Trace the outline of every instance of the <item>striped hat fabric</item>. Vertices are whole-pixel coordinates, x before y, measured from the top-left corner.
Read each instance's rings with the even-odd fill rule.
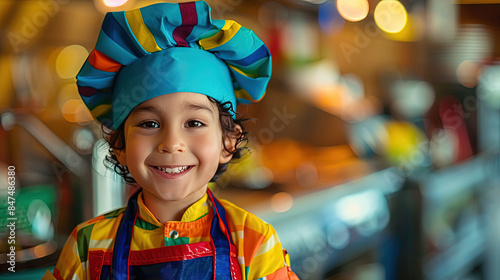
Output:
[[[261,100],[264,95],[271,76],[271,57],[268,48],[252,31],[231,20],[212,20],[210,16],[210,7],[203,1],[181,3],[160,3],[129,11],[114,12],[106,13],[95,48],[91,53],[77,76],[77,85],[81,97],[95,119],[107,127],[116,130],[136,106],[147,100],[160,95],[177,92],[193,92],[205,94],[222,103],[230,102],[235,112],[237,103],[248,104]]]

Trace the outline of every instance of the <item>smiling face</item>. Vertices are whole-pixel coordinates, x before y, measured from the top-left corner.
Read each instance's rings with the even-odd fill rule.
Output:
[[[207,96],[198,93],[180,92],[158,96],[142,103],[135,108],[124,123],[125,150],[113,150],[120,164],[127,166],[131,175],[142,188],[145,199],[149,197],[157,201],[187,201],[191,203],[200,198],[205,192],[208,183],[214,175],[220,163],[226,163],[231,159],[231,155],[225,151],[222,140],[223,136],[219,120],[219,112],[216,105],[208,100]],[[232,138],[224,139],[229,147],[233,147]]]

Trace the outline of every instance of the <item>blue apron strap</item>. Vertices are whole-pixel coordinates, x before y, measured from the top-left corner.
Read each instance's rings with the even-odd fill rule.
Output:
[[[133,228],[136,221],[138,212],[137,197],[141,190],[139,190],[130,197],[128,204],[124,213],[117,232],[113,249],[113,253],[111,269],[111,279],[115,279],[120,280],[129,279],[129,259]]]
[[[232,279],[231,275],[231,271],[230,253],[231,249],[230,244],[233,244],[226,217],[225,211],[223,207],[213,195],[210,190],[207,190],[208,196],[212,203],[214,212],[214,217],[211,226],[211,236],[215,251],[214,264],[214,279]]]
[[[232,238],[230,233],[229,230],[228,223],[227,223],[225,210],[218,200],[213,196],[212,192],[208,189],[207,190],[207,191],[209,198],[212,202],[214,210],[214,212],[218,218],[219,222],[219,227],[221,222],[224,228],[223,230],[221,225],[221,229],[228,240],[229,240],[230,244],[233,244]]]

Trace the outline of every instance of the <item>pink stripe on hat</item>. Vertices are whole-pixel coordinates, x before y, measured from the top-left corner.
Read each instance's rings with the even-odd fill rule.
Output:
[[[190,2],[188,3],[180,3],[179,6],[182,18],[182,25],[177,27],[174,31],[172,35],[178,46],[183,47],[188,47],[186,40],[187,37],[191,32],[194,26],[198,23],[198,19],[196,10],[196,6],[194,2]]]

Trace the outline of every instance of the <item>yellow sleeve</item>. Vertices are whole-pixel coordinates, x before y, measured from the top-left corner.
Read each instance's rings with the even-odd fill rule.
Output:
[[[49,270],[47,269],[41,280],[57,280]]]
[[[64,279],[77,279],[81,280],[85,279],[84,271],[80,257],[77,239],[78,227],[73,230],[73,231],[67,240],[62,250],[55,267],[53,273],[47,270],[47,271],[41,280],[50,279],[55,279],[59,280]]]
[[[299,279],[290,269],[290,261],[287,253],[283,249],[275,229],[269,224],[265,222],[253,214],[244,210],[225,200],[220,200],[226,210],[226,214],[230,219],[230,226],[234,242],[238,250],[238,260],[244,280],[256,280],[260,279],[275,280]]]
[[[286,279],[293,280],[299,280],[298,276],[291,270],[291,265],[290,258],[286,250],[284,249],[283,248],[283,253],[285,260],[285,266],[287,269],[288,278]]]
[[[252,280],[262,279],[273,280],[279,280],[298,279],[296,275],[290,270],[290,261],[287,252],[283,249],[276,232],[272,226],[266,223],[267,228],[259,242],[256,244],[257,249],[250,263],[246,280],[247,279]]]

